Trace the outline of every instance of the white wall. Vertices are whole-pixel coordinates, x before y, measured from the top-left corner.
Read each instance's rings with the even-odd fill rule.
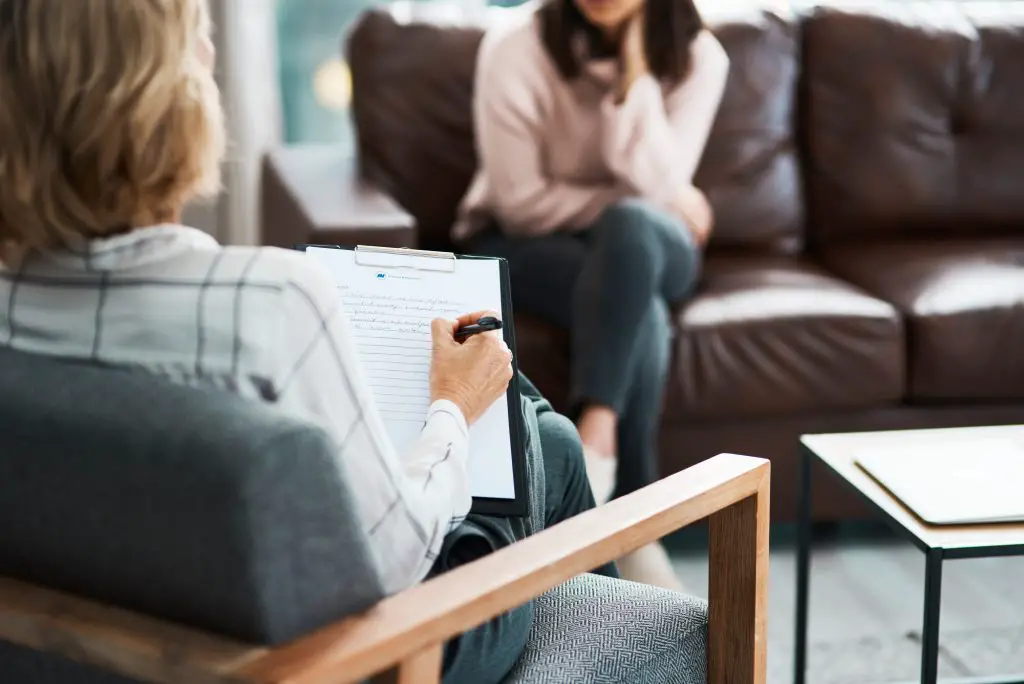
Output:
[[[215,30],[214,38],[217,49],[217,75],[226,114],[229,143],[227,159],[223,171],[224,190],[216,201],[203,203],[187,209],[184,222],[209,232],[224,244],[256,244],[259,238],[258,191],[260,161],[264,152],[280,142],[282,129],[279,90],[275,0],[210,0]]]

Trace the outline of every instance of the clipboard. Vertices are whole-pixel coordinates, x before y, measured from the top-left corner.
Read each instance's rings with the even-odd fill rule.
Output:
[[[334,245],[298,244],[295,249],[306,252],[309,248],[353,251],[356,265],[374,269],[379,279],[390,273],[400,274],[404,271],[420,271],[435,274],[455,274],[459,260],[483,260],[497,262],[500,288],[502,335],[512,353],[513,375],[506,393],[509,432],[511,473],[515,498],[501,498],[473,495],[471,513],[507,517],[525,517],[528,513],[529,494],[527,488],[524,428],[520,399],[521,393],[517,359],[509,274],[507,262],[503,259],[415,249],[366,246],[353,247]],[[482,447],[471,442],[469,458]]]

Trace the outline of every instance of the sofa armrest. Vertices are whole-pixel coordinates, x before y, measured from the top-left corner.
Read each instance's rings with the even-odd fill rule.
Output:
[[[335,244],[350,246],[361,244],[400,247],[416,247],[416,231],[414,218],[383,192],[360,179],[355,162],[338,147],[318,145],[306,145],[280,148],[269,153],[264,158],[261,183],[262,244],[289,248],[299,243]]]
[[[632,494],[564,522],[516,544],[382,601],[363,615],[341,621],[283,647],[270,650],[233,643],[43,589],[0,578],[0,639],[82,660],[150,682],[336,684],[359,681],[396,665],[399,684],[429,684],[439,682],[443,642],[543,593],[569,579],[705,517],[710,519],[710,570],[708,654],[708,684],[764,684],[766,667],[766,618],[770,466],[766,460],[722,454]]]

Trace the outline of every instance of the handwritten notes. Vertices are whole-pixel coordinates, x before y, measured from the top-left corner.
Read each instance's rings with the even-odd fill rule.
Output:
[[[354,290],[351,285],[340,285],[339,289],[357,340],[357,346],[380,410],[385,420],[413,423],[421,427],[429,405],[429,371],[431,340],[431,321],[437,316],[456,317],[464,311],[462,303],[437,297],[390,295],[373,296],[364,291]]]
[[[438,316],[452,318],[468,312],[484,310],[501,311],[501,294],[498,262],[491,260],[457,260],[454,272],[445,272],[391,267],[385,270],[357,263],[354,251],[311,247],[306,251],[325,264],[334,277],[355,337],[356,347],[380,414],[398,452],[403,453],[418,438],[430,403],[429,378],[431,351],[431,321]],[[469,481],[472,496],[503,499],[515,499],[511,438],[507,398],[501,397],[470,429]]]

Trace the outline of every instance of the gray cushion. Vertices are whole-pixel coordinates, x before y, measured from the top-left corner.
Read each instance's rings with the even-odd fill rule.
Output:
[[[559,586],[538,599],[535,604],[533,629],[527,646],[505,684],[560,684],[566,682],[577,684],[703,684],[706,680],[707,606],[703,600],[655,587],[594,575],[584,575]]]
[[[0,641],[0,682],[7,684],[142,684],[139,680],[126,677],[92,666]]]
[[[0,350],[0,573],[250,642],[278,644],[374,604],[383,594],[351,507],[350,495],[338,471],[330,441],[320,430],[286,419],[270,408],[220,392],[183,388],[145,373],[105,369]]]

